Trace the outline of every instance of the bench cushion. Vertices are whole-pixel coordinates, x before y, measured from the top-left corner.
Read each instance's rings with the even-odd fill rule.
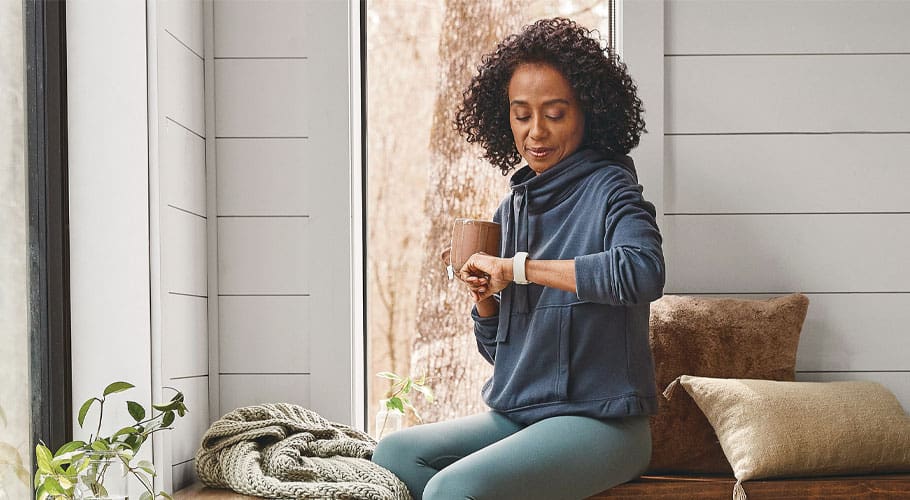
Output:
[[[910,474],[884,474],[857,476],[834,476],[745,481],[742,485],[750,500],[770,500],[789,499],[812,500],[893,500],[910,498]],[[736,481],[733,476],[705,475],[686,476],[646,476],[617,486],[592,497],[587,500],[679,500],[729,500],[732,496],[733,487]]]

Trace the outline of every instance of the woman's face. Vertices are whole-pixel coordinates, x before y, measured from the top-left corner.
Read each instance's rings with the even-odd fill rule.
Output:
[[[584,128],[584,114],[569,83],[557,69],[545,63],[522,63],[515,69],[508,86],[508,95],[510,110],[510,123],[517,150],[535,172],[540,174],[577,150],[583,140]]]

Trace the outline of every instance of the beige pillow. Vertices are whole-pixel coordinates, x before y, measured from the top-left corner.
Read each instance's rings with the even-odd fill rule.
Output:
[[[734,499],[747,498],[740,482],[759,478],[878,473],[910,471],[910,418],[892,392],[875,381],[803,382],[699,377],[682,375],[667,387],[665,394],[669,399],[677,381],[695,401],[715,430],[724,453],[732,466],[737,482],[734,488]]]
[[[741,378],[794,381],[796,358],[801,330],[810,301],[804,294],[795,293],[764,300],[665,295],[650,305],[650,344],[655,366],[656,385],[662,388],[682,374],[710,377]],[[660,398],[659,409],[650,419],[653,447],[647,474],[684,473],[710,473],[731,474],[732,470],[710,424],[689,396],[684,391],[671,401]]]

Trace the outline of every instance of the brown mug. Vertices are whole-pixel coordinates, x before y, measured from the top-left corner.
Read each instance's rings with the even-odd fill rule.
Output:
[[[499,256],[500,235],[501,227],[499,223],[483,220],[463,218],[455,218],[453,225],[450,247],[444,250],[441,255],[443,262],[447,264],[447,270],[450,281],[463,266],[472,254],[482,252],[494,256]]]

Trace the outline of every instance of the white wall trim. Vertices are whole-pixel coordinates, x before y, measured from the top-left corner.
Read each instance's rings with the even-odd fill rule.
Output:
[[[214,0],[203,0],[204,50],[205,145],[207,237],[206,241],[207,253],[207,294],[208,298],[207,317],[209,359],[208,366],[208,390],[209,419],[211,424],[222,416],[221,410],[219,308],[218,247],[218,223],[219,215],[217,201],[217,177],[215,119],[215,72],[214,61],[215,51],[214,28]]]
[[[153,404],[162,400],[162,386],[164,382],[162,370],[162,348],[161,325],[162,318],[161,295],[161,258],[160,205],[158,87],[158,52],[157,29],[158,15],[157,2],[150,1],[146,3],[146,42],[148,102],[148,148],[149,236],[150,309],[150,327],[151,399]],[[169,435],[165,433],[157,433],[152,436],[152,453],[159,484],[154,485],[156,490],[172,491],[171,467]]]
[[[638,94],[644,105],[647,133],[642,136],[639,146],[630,153],[635,160],[640,182],[644,187],[644,197],[656,206],[658,227],[662,227],[664,208],[664,175],[665,165],[664,142],[664,115],[665,111],[664,76],[664,0],[618,0],[618,44],[619,52],[638,88]]]
[[[349,114],[350,120],[351,167],[352,261],[352,316],[351,320],[352,328],[352,405],[352,414],[351,421],[355,427],[368,432],[364,416],[366,389],[364,381],[364,357],[365,351],[363,326],[364,322],[365,306],[363,299],[364,285],[363,264],[364,260],[363,221],[363,175],[362,160],[364,149],[361,134],[362,87],[361,82],[360,1],[350,0],[350,71],[351,89]]]

